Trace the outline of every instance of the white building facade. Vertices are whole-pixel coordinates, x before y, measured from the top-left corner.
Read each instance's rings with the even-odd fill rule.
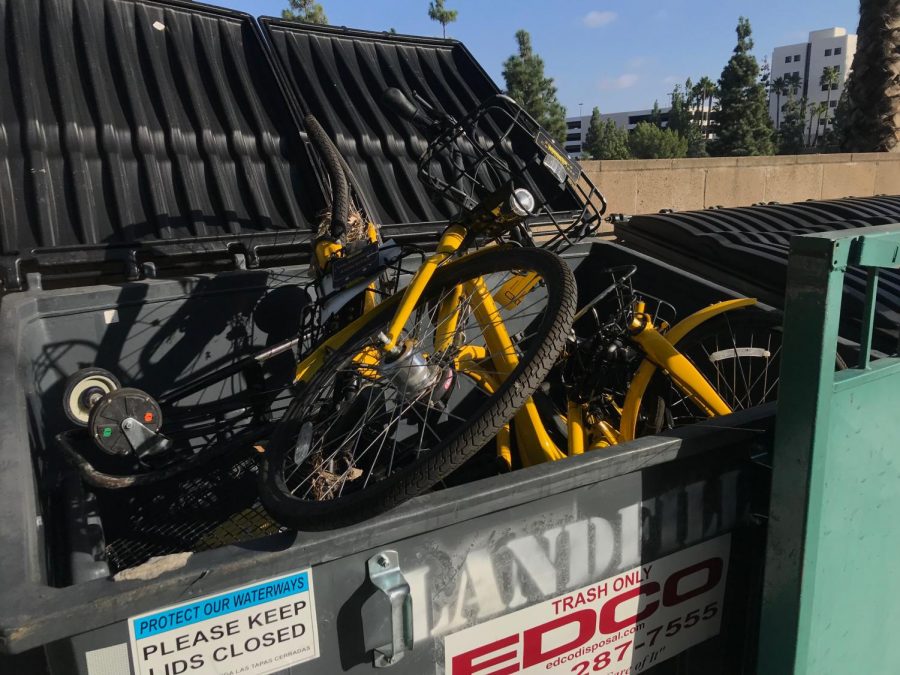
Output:
[[[567,129],[565,147],[566,152],[573,157],[581,157],[587,134],[590,125],[591,115],[568,117],[566,121]],[[612,119],[617,126],[630,131],[640,122],[651,122],[653,109],[647,109],[600,115],[602,120]],[[660,109],[662,126],[667,126],[669,107]]]
[[[567,129],[565,149],[568,154],[576,158],[582,157],[587,134],[590,125],[591,115],[568,117],[566,121]],[[630,131],[634,129],[636,125],[642,122],[651,122],[653,118],[653,109],[645,109],[600,115],[603,122],[611,118],[617,127]],[[706,109],[695,108],[697,122],[702,129],[706,129]],[[660,111],[661,127],[667,127],[670,107],[662,107]],[[714,138],[713,134],[707,134],[707,138]],[[711,119],[715,119],[715,112],[712,112]]]
[[[805,97],[808,101],[807,128],[807,142],[811,144],[816,132],[816,119],[812,120],[811,137],[809,122],[814,105],[822,104],[828,108],[828,115],[822,115],[817,135],[823,136],[831,127],[838,100],[843,91],[856,49],[857,35],[847,33],[845,28],[835,27],[827,29],[810,32],[808,42],[774,48],[772,56],[770,82],[782,77],[800,76],[800,87],[794,94],[798,99]],[[769,112],[774,125],[780,126],[783,116],[779,108],[778,96],[772,93],[769,102]],[[838,82],[830,87],[820,86],[820,79],[826,66],[837,68]],[[780,104],[783,109],[789,97],[782,94]]]

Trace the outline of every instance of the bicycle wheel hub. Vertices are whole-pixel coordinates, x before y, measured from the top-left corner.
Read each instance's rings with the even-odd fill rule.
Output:
[[[415,349],[414,343],[408,341],[402,344],[402,350],[398,356],[386,356],[380,367],[380,374],[387,378],[403,396],[409,399],[415,399],[424,393],[432,389],[441,377],[442,369],[438,366],[429,364],[423,354]]]

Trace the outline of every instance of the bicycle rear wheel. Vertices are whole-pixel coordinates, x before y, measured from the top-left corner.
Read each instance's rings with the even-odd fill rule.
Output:
[[[733,411],[744,410],[777,400],[783,334],[780,315],[755,309],[740,309],[722,314],[701,325],[683,338],[676,347],[706,378]],[[708,415],[680,391],[663,371],[657,370],[650,382],[642,401],[637,435],[654,434],[666,429],[683,426],[707,419]]]
[[[403,354],[391,359],[382,356],[377,336],[391,319],[391,311],[376,315],[334,353],[294,399],[266,447],[260,471],[262,501],[271,514],[283,524],[299,529],[325,529],[360,521],[392,507],[434,486],[490,441],[541,383],[562,350],[574,314],[577,294],[571,272],[560,258],[541,249],[493,248],[471,255],[438,269],[403,331]],[[510,370],[498,367],[499,351],[485,324],[486,290],[496,301],[496,314],[509,336],[509,346],[519,363]],[[513,303],[503,304],[498,289],[511,290],[510,282],[528,274],[536,275],[539,283],[521,288]],[[456,326],[438,323],[439,307],[456,306]]]

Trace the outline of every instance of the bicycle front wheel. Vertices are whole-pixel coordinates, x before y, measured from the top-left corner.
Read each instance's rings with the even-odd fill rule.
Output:
[[[439,268],[403,329],[400,354],[383,356],[378,336],[391,319],[391,311],[375,315],[353,337],[336,350],[298,394],[277,427],[265,451],[260,472],[262,502],[280,523],[299,529],[325,529],[360,521],[390,508],[434,486],[487,444],[542,382],[563,348],[575,312],[576,290],[572,273],[560,258],[541,249],[493,247]]]

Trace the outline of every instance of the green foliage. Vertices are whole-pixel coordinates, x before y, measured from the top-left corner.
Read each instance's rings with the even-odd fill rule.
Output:
[[[321,4],[312,0],[289,0],[289,8],[282,11],[282,18],[286,20],[301,21],[310,23],[327,25],[328,21],[327,17]]]
[[[719,78],[719,110],[715,131],[717,138],[710,142],[710,153],[719,156],[766,155],[773,153],[773,132],[767,109],[766,85],[760,82],[760,70],[756,59],[750,52],[753,46],[751,25],[746,18],[741,17],[736,28],[738,40],[732,56]]]
[[[432,0],[429,5],[428,14],[429,18],[441,24],[443,32],[443,37],[446,38],[446,25],[456,21],[458,17],[458,11],[445,8],[444,0]]]
[[[769,87],[770,93],[776,97],[776,120],[775,125],[776,133],[780,126],[780,120],[782,105],[781,100],[783,96],[787,95],[788,89],[787,79],[783,75],[769,82]]]
[[[849,96],[849,90],[846,86],[841,94],[834,114],[832,130],[828,136],[828,145],[839,149],[845,146],[848,138],[851,132],[850,126],[851,114],[851,104]]]
[[[840,80],[839,71],[838,66],[832,67],[825,67],[820,77],[819,83],[821,87],[827,88],[827,98],[824,109],[823,134],[824,137],[832,137],[829,129],[828,122],[831,111],[830,103],[832,98],[832,92],[837,86]]]
[[[827,118],[829,107],[825,102],[818,102],[809,106],[810,114],[810,124],[815,119],[815,130],[811,135],[809,145],[812,146],[818,145],[820,141],[820,131],[823,125],[823,118]]]
[[[671,129],[661,129],[651,123],[641,122],[630,132],[628,143],[632,157],[640,159],[678,158],[687,156],[688,148],[688,141]]]
[[[798,154],[802,152],[806,143],[805,133],[807,110],[807,102],[805,98],[798,100],[791,95],[784,107],[783,115],[778,133],[778,154]]]
[[[566,111],[556,98],[557,91],[552,78],[545,77],[543,60],[533,52],[529,32],[520,29],[516,34],[518,53],[508,58],[504,63],[503,74],[506,85],[507,94],[518,102],[557,141],[564,142],[566,131],[565,117]]]
[[[710,130],[710,122],[714,99],[718,93],[716,84],[707,76],[703,76],[693,88],[695,99],[699,102],[702,127],[702,135],[705,140],[709,138]]]
[[[600,111],[598,107],[594,107],[592,111],[587,133],[586,134],[582,152],[591,158],[596,159],[600,159],[599,154],[598,142],[602,131],[603,123]]]
[[[688,145],[687,156],[692,157],[699,157],[706,156],[705,143],[700,127],[696,118],[695,109],[696,104],[693,99],[692,86],[688,79],[683,92],[677,84],[671,95],[672,104],[668,117],[668,128],[686,140]]]
[[[659,105],[658,100],[654,100],[654,104],[652,109],[650,118],[650,122],[658,128],[662,128],[662,117],[661,110]]]
[[[592,112],[589,128],[586,137],[584,149],[593,159],[610,160],[627,159],[631,157],[628,146],[628,135],[627,131],[618,127],[612,119],[602,120],[599,109],[595,107]]]

